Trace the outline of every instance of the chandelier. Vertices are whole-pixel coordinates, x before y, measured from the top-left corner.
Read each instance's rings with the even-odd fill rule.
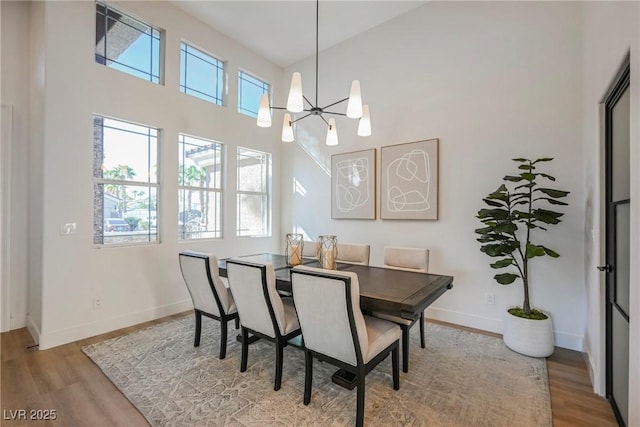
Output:
[[[359,119],[357,134],[361,136],[371,136],[371,127],[368,104],[363,106],[359,80],[352,80],[350,96],[321,107],[318,103],[318,24],[319,0],[316,0],[316,41],[315,64],[316,79],[315,84],[315,105],[302,92],[301,74],[295,71],[292,76],[286,107],[280,107],[270,106],[268,93],[262,94],[257,120],[257,125],[261,127],[271,127],[271,109],[288,111],[284,115],[282,137],[283,142],[294,142],[293,123],[297,122],[311,116],[320,117],[328,127],[326,145],[338,145],[338,139],[334,117],[326,118],[322,115],[343,116],[350,118]],[[328,109],[344,102],[348,100],[346,114],[328,110]],[[308,113],[292,120],[291,113],[304,113]]]

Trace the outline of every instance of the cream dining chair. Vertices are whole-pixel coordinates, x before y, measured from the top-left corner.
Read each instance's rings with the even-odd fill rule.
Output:
[[[224,359],[226,355],[227,335],[227,321],[234,319],[238,328],[238,314],[232,294],[226,286],[218,273],[218,261],[216,255],[189,251],[179,252],[179,262],[182,275],[191,297],[194,306],[195,324],[195,332],[194,347],[200,346],[202,315],[219,321],[221,325],[220,350],[219,358]]]
[[[319,259],[320,247],[320,243],[317,241],[311,241],[303,240],[303,257],[306,258]]]
[[[363,265],[369,265],[370,253],[370,245],[360,244],[338,243],[337,246],[337,253],[336,262],[343,263]]]
[[[429,257],[429,250],[424,248],[413,248],[388,246],[384,248],[384,267],[386,268],[424,273],[428,273]],[[417,320],[408,320],[398,316],[389,315],[385,313],[374,312],[370,315],[394,322],[402,328],[403,371],[408,373],[409,359],[409,336],[410,328],[415,324]],[[420,326],[420,331],[421,347],[425,349],[425,334],[424,311],[422,311],[419,318]],[[393,287],[393,284],[388,285]]]
[[[398,351],[401,329],[391,322],[363,315],[360,308],[360,295],[358,277],[355,273],[320,269],[297,265],[291,272],[292,289],[301,327],[305,352],[305,371],[304,404],[309,405],[311,398],[311,394],[314,358],[334,365],[355,375],[357,388],[356,426],[362,426],[364,419],[365,395],[365,376],[391,353],[392,357],[392,377],[394,390],[399,390],[399,364]]]
[[[276,347],[276,358],[274,390],[279,390],[281,386],[283,362],[283,348],[287,345],[289,340],[301,333],[300,327],[294,306],[291,298],[281,298],[276,289],[276,280],[274,266],[270,263],[263,264],[231,259],[227,261],[227,274],[230,287],[233,293],[240,319],[242,338],[241,372],[245,372],[247,368],[249,339],[249,332],[256,336],[275,343]]]

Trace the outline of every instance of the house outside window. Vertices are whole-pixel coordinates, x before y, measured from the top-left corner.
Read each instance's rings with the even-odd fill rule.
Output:
[[[225,72],[224,69],[224,62],[186,43],[182,42],[180,46],[180,52],[181,56],[180,63],[180,91],[218,105],[223,105],[224,81]]]
[[[186,240],[212,238],[221,238],[222,194],[223,160],[223,144],[213,141],[186,135],[180,133],[179,137],[178,194],[178,219],[179,239]]]
[[[263,93],[269,93],[271,85],[241,70],[238,75],[238,112],[253,117],[257,118],[259,107],[261,97]]]
[[[259,237],[270,236],[271,202],[271,154],[244,148],[238,146],[237,153],[237,223],[236,232],[237,236],[244,236]]]
[[[158,194],[159,190],[158,177],[158,129],[100,116],[93,115],[93,145],[94,155],[93,170],[94,244],[105,245],[136,244],[158,242]]]
[[[161,63],[160,52],[161,34],[159,30],[101,3],[96,3],[96,23],[95,62],[157,84],[161,82],[160,75]]]

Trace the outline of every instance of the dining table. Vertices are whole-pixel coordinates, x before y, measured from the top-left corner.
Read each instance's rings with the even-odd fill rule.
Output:
[[[339,271],[349,271],[357,274],[360,290],[360,307],[364,314],[375,312],[398,316],[411,321],[417,320],[422,312],[448,290],[453,288],[453,276],[418,272],[366,265],[343,263],[338,262],[335,267]],[[272,263],[276,276],[276,287],[278,291],[291,294],[291,271],[293,267],[288,262],[289,258],[281,254],[261,253],[232,257],[243,261],[259,263]],[[333,376],[333,381],[338,384],[351,389],[355,384],[351,378],[345,378],[342,372]],[[318,259],[302,257],[302,264],[311,267],[321,267]],[[227,277],[227,258],[218,260],[220,276]]]

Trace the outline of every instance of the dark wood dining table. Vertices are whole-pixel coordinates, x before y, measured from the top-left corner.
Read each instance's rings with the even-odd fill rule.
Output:
[[[341,263],[337,263],[337,270],[356,272],[360,287],[360,307],[365,313],[374,311],[399,316],[406,319],[415,320],[419,317],[420,313],[447,291],[453,287],[453,276],[413,272],[380,267]],[[283,255],[267,253],[235,257],[242,260],[263,263],[269,262],[273,264],[276,274],[276,286],[279,291],[291,292],[291,283],[290,272],[292,268],[287,262],[287,257]],[[320,267],[319,260],[303,257],[302,264],[312,267]],[[219,272],[222,277],[227,277],[226,264],[226,259],[219,259]]]
[[[418,319],[423,311],[449,289],[453,288],[453,277],[428,273],[422,273],[372,266],[341,263],[336,264],[338,271],[350,271],[357,274],[360,288],[360,306],[364,313],[379,312],[399,316],[413,321]],[[272,263],[276,274],[276,288],[280,291],[291,292],[291,268],[285,255],[264,253],[259,254],[234,257],[248,262],[265,263]],[[332,381],[337,384],[348,389],[353,389],[356,385],[355,376],[341,369],[332,376]],[[301,264],[312,267],[320,267],[319,261],[311,258],[303,258]],[[227,277],[226,259],[219,259],[219,274],[223,277]]]

